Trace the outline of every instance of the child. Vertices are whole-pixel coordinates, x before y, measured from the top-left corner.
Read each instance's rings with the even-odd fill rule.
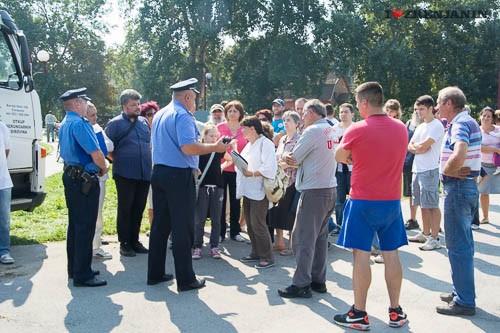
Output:
[[[223,184],[222,171],[220,161],[224,154],[222,153],[215,153],[209,166],[208,170],[199,187],[196,207],[195,218],[194,243],[192,255],[192,259],[200,259],[202,255],[202,251],[204,228],[208,213],[210,213],[211,224],[210,245],[210,251],[212,258],[217,259],[221,258],[220,252],[218,248],[219,243],[220,225],[220,219],[222,211],[223,195]],[[202,131],[202,142],[207,143],[215,143],[219,136],[217,128],[212,124],[207,124]],[[199,173],[201,177],[209,161],[212,154],[200,155],[199,162]]]

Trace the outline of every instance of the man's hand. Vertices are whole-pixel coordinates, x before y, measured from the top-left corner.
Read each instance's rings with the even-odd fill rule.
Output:
[[[288,166],[295,167],[297,166],[296,161],[291,152],[285,152],[282,157]]]
[[[215,144],[215,152],[222,153],[226,152],[229,148],[230,147],[230,143],[226,144],[221,141],[225,138],[224,137],[220,137]]]

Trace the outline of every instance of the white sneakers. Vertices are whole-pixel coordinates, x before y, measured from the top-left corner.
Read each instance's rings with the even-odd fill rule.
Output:
[[[241,235],[237,234],[236,236],[232,237],[233,240],[239,242],[245,242],[245,237],[244,239]]]
[[[112,259],[112,254],[103,250],[102,248],[98,248],[93,250],[93,255],[95,258],[104,259]]]
[[[428,236],[427,240],[424,244],[418,248],[423,251],[429,251],[439,249],[442,247],[439,240],[435,239],[431,236]]]
[[[0,257],[0,263],[5,264],[13,264],[15,261],[10,254],[11,253],[7,253],[1,256]]]
[[[426,243],[429,236],[426,236],[421,230],[417,235],[410,237],[408,237],[408,241],[413,242],[422,243]]]

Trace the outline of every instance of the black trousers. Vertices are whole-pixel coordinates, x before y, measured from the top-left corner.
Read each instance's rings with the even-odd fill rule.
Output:
[[[192,265],[191,249],[193,245],[194,235],[195,202],[196,198],[194,178],[191,168],[178,168],[160,165],[154,165],[151,183],[153,192],[153,202],[154,216],[150,233],[148,261],[148,279],[158,279],[165,274],[165,264],[168,236],[172,233],[172,247],[177,285],[183,285],[192,284],[195,280],[195,275]]]
[[[118,239],[120,243],[129,243],[133,245],[139,241],[139,233],[143,214],[146,204],[150,183],[147,181],[125,178],[118,175],[114,175],[117,192],[117,227]]]
[[[68,265],[67,267],[68,275],[73,276],[74,281],[83,282],[93,278],[91,266],[92,256],[92,244],[95,231],[98,210],[99,196],[100,190],[98,181],[94,182],[89,193],[85,195],[81,193],[81,180],[75,180],[65,172],[62,177],[65,190],[65,195],[69,221],[67,232],[67,246],[66,246]]]
[[[226,216],[227,188],[229,188],[230,217],[230,238],[234,237],[241,232],[241,228],[239,222],[241,209],[240,200],[236,198],[236,172],[228,172],[224,171],[223,173],[224,186],[223,184],[224,192],[224,196],[222,208],[221,223],[221,228],[220,233],[222,238],[224,239],[226,235],[226,231],[227,225],[226,220]]]

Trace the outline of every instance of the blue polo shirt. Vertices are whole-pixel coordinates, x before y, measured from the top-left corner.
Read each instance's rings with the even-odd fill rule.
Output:
[[[93,129],[89,122],[75,112],[67,110],[66,115],[61,124],[59,132],[60,148],[60,154],[66,164],[71,166],[80,165],[84,167],[85,171],[93,174],[99,172],[99,167],[94,164],[90,155],[93,152],[100,149],[99,144]]]
[[[174,99],[167,106],[155,114],[153,121],[152,132],[153,158],[153,165],[157,164],[181,168],[197,168],[199,161],[198,155],[188,155],[181,151],[181,146],[191,144],[198,142],[199,132],[193,115],[179,102]]]
[[[128,130],[131,125],[129,118],[126,114],[122,113],[111,120],[110,120],[105,129],[105,134],[114,142],[113,161],[113,176],[117,175],[125,178],[137,180],[150,181],[152,170],[151,143],[151,134],[147,120],[143,117],[139,116],[136,121],[134,126],[127,135],[123,136]]]

